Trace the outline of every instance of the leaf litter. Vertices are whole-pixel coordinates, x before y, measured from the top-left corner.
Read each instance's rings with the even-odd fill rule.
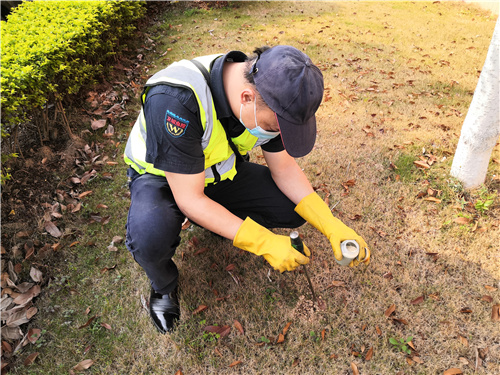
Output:
[[[33,181],[26,179],[21,184],[37,183],[38,197],[29,199],[44,212],[42,230],[54,239],[61,241],[56,243],[33,241],[33,233],[23,230],[16,232],[14,237],[17,241],[25,240],[24,244],[21,242],[7,249],[2,245],[2,258],[17,259],[24,254],[23,262],[29,264],[45,259],[65,246],[65,239],[71,237],[73,230],[67,227],[72,217],[81,213],[82,201],[94,192],[83,188],[96,178],[112,179],[114,174],[102,171],[104,166],[117,166],[116,153],[110,157],[103,153],[104,146],[95,142],[86,145],[81,140],[61,154],[61,163],[76,166],[74,174],[55,188],[48,184],[43,191],[36,174],[50,172],[55,160],[49,148],[44,148],[49,156],[41,161],[42,167],[35,172]],[[16,353],[28,344],[35,344],[43,330],[31,327],[26,334],[22,333],[24,328],[38,311],[32,301],[43,291],[44,273],[37,267],[29,266],[29,276],[36,284],[18,281],[22,264],[9,262],[9,273],[2,272],[1,284],[2,288],[1,311],[2,319],[2,340],[8,340],[15,345]],[[123,118],[127,113],[123,110],[126,102],[122,101],[120,105],[115,104],[103,111],[97,110],[98,106],[109,105],[107,101],[120,100],[120,94],[113,90],[104,93],[90,92],[88,98],[93,98],[94,116],[98,113],[105,118],[89,120],[92,130],[97,132],[104,128],[104,139],[111,144],[117,144],[113,139],[115,135],[113,124],[117,118]],[[14,358],[7,350],[2,350],[2,369],[9,366]],[[89,368],[92,364],[88,359],[76,365],[70,372],[76,373]],[[102,216],[98,213],[91,216],[91,220],[100,222],[103,226],[109,223],[111,216]],[[110,251],[117,251],[116,246],[124,241],[121,236],[116,236],[111,240]],[[39,353],[35,352],[24,359],[24,366],[33,365]],[[19,208],[15,211],[11,210],[12,214],[21,218],[24,213]],[[116,265],[102,268],[102,273],[114,269]],[[96,209],[108,209],[107,205],[100,203]],[[110,330],[111,326],[106,323],[100,323],[103,328]],[[80,241],[73,241],[69,247],[77,246]],[[87,326],[96,317],[92,317],[83,327]],[[11,345],[6,341],[1,341],[5,347]],[[129,97],[123,92],[123,99]],[[65,168],[60,163],[57,168]],[[98,98],[108,98],[103,101]]]

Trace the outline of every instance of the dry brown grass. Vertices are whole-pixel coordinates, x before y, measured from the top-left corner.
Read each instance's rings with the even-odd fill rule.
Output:
[[[233,10],[191,11],[181,4],[167,13],[161,37],[157,37],[157,53],[150,56],[152,71],[180,58],[238,49],[249,52],[258,45],[292,44],[302,49],[324,70],[326,98],[318,113],[318,142],[312,153],[299,161],[319,193],[327,199],[338,217],[365,237],[373,251],[371,265],[354,269],[336,266],[328,240],[308,224],[299,229],[314,256],[308,269],[317,292],[328,308],[311,312],[306,306],[310,296],[305,277],[300,272],[277,274],[261,259],[234,248],[231,243],[196,227],[185,231],[176,259],[180,269],[182,321],[177,331],[168,337],[156,334],[139,299],[148,295],[146,277],[123,249],[119,262],[121,281],[85,268],[85,260],[70,256],[69,267],[77,267],[79,288],[89,290],[77,298],[55,293],[45,298],[45,304],[62,303],[81,313],[89,305],[114,327],[113,335],[64,329],[61,318],[46,313],[38,322],[52,330],[47,350],[55,357],[40,356],[40,367],[51,373],[63,373],[83,358],[95,359],[91,373],[124,374],[175,374],[180,368],[184,374],[352,374],[351,362],[364,374],[439,374],[450,368],[459,368],[466,374],[500,374],[500,327],[490,319],[493,305],[500,303],[499,198],[486,214],[480,214],[472,205],[486,196],[481,190],[464,191],[449,175],[452,156],[492,35],[495,18],[471,5],[459,3],[260,2],[256,3],[232,3]],[[388,339],[413,337],[414,351],[408,356],[395,350]],[[498,164],[492,163],[485,187],[488,194],[498,193]],[[217,338],[202,329],[208,325],[232,326],[229,336]],[[417,170],[412,161],[434,155],[438,160],[427,170]],[[417,196],[431,188],[439,191],[440,204]],[[274,344],[288,322],[292,323],[283,343]],[[474,220],[462,226],[453,220],[464,215]],[[246,334],[239,335],[233,320],[241,322]],[[87,355],[82,353],[90,341],[95,346]],[[201,305],[209,308],[194,316],[192,312]],[[395,311],[389,318],[384,313],[394,303]],[[341,183],[356,180],[347,192]],[[238,284],[225,267],[234,264],[233,274]],[[485,360],[475,370],[478,354]],[[190,241],[194,236],[200,241],[197,248]],[[210,250],[195,256],[200,247]],[[341,281],[344,286],[332,286],[333,281]],[[410,303],[422,295],[422,303]],[[498,145],[493,158],[500,158]],[[366,358],[372,348],[373,358]]]

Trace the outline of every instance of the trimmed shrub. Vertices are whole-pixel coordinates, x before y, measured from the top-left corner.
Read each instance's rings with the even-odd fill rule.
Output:
[[[134,22],[145,14],[144,1],[34,1],[21,3],[6,20],[1,22],[1,77],[2,139],[6,136],[8,131],[26,122],[35,111],[40,110],[50,102],[60,102],[68,95],[77,93],[82,86],[91,83],[96,76],[103,73],[103,63],[119,51],[121,41],[134,31]]]

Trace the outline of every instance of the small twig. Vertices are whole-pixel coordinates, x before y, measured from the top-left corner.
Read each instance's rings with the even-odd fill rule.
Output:
[[[43,146],[44,145],[43,142],[42,134],[40,130],[40,126],[38,124],[36,127],[39,135],[40,141],[40,146]]]
[[[43,121],[43,125],[42,123],[43,129],[43,140],[48,140],[49,138],[49,126],[50,122],[49,117],[49,108],[48,104],[46,104],[45,109],[45,111],[42,111]]]
[[[330,209],[331,211],[342,201],[340,200],[336,202]]]
[[[227,271],[231,276],[236,284],[239,285],[239,281],[237,277],[233,275],[230,271]]]
[[[149,312],[148,306],[148,302],[147,302],[145,297],[141,293],[140,299],[141,297],[141,306],[147,311],[145,312]]]
[[[18,131],[19,127],[17,126],[16,125],[14,132],[14,143],[15,147],[19,150],[19,153],[22,159],[24,159],[24,154],[23,156],[22,150],[19,143],[18,135]]]
[[[267,277],[270,283],[271,282],[272,283],[273,282],[271,278],[270,277],[271,269],[268,269]]]
[[[346,178],[348,177],[351,161],[350,160],[347,168],[346,173],[345,179]]]
[[[476,356],[475,367],[475,372],[477,372],[479,368],[482,364],[482,359],[480,357],[478,348],[476,346],[475,351]]]
[[[68,119],[67,118],[65,114],[64,108],[62,104],[62,101],[59,99],[57,102],[59,112],[62,114],[63,119],[63,123],[66,130],[71,139],[74,139],[75,137],[71,130]]]

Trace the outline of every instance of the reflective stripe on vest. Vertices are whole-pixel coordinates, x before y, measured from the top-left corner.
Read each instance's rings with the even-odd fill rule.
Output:
[[[142,97],[142,101],[144,101],[148,88],[157,85],[163,84],[188,88],[193,92],[198,104],[201,124],[204,132],[201,141],[205,159],[205,185],[228,179],[233,179],[236,174],[236,158],[227,141],[225,130],[217,118],[215,107],[210,89],[202,74],[196,66],[188,60],[183,60],[173,64],[153,75],[146,83],[145,92]],[[124,159],[126,163],[136,170],[139,174],[148,173],[164,176],[164,171],[154,168],[153,164],[146,162],[146,151],[147,129],[145,117],[142,109],[131,132],[125,150]],[[239,136],[232,139],[240,152],[244,155],[253,148],[269,141],[261,140],[246,131]],[[212,62],[222,55],[218,54],[197,58],[209,71]]]

